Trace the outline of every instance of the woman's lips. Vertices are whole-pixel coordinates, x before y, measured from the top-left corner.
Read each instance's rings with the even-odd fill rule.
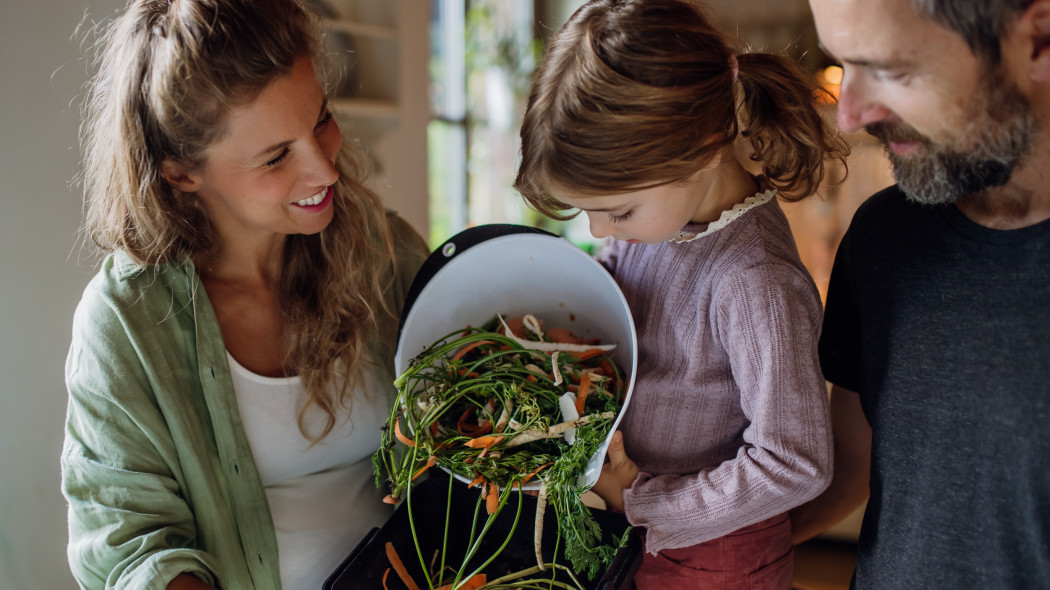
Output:
[[[302,200],[295,202],[297,206],[308,209],[320,209],[325,207],[330,202],[332,194],[332,188],[329,186],[324,189],[317,194]]]

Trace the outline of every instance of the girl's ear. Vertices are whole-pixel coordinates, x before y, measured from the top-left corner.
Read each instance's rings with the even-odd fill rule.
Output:
[[[1018,30],[1024,32],[1030,40],[1031,46],[1028,70],[1029,77],[1036,82],[1050,82],[1050,0],[1036,0],[1023,11],[1018,23]]]
[[[161,173],[170,185],[183,192],[190,193],[197,191],[200,187],[202,183],[198,173],[181,163],[175,161],[169,158],[164,160],[161,165]]]

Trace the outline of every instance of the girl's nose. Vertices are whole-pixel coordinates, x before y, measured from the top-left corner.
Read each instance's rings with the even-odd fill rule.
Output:
[[[600,239],[610,236],[614,233],[611,222],[607,220],[607,214],[603,213],[587,213],[589,222],[589,228],[593,237]]]

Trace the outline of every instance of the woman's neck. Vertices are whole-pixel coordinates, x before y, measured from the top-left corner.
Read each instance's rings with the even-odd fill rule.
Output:
[[[283,242],[265,245],[257,244],[253,246],[239,242],[232,245],[225,245],[214,255],[197,263],[198,272],[217,319],[226,349],[242,366],[257,374],[272,377],[287,376],[295,372],[286,365],[283,334],[285,319],[279,303],[278,282],[280,278]]]
[[[281,263],[284,239],[261,243],[227,242],[221,245],[214,254],[195,262],[202,277],[215,281],[230,283],[239,283],[247,285],[268,286],[275,285],[280,276]]]

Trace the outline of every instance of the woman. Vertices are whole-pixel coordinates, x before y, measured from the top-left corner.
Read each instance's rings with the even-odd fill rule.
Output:
[[[359,155],[346,150],[311,62],[317,51],[314,23],[294,0],[133,0],[103,36],[98,70],[88,95],[84,138],[87,229],[94,242],[109,254],[78,305],[66,371],[70,399],[62,461],[64,493],[69,503],[69,563],[84,588],[316,588],[367,531],[389,515],[372,478],[370,457],[378,445],[378,430],[388,409],[396,322],[412,276],[427,253],[424,241],[362,185],[363,169]]]

